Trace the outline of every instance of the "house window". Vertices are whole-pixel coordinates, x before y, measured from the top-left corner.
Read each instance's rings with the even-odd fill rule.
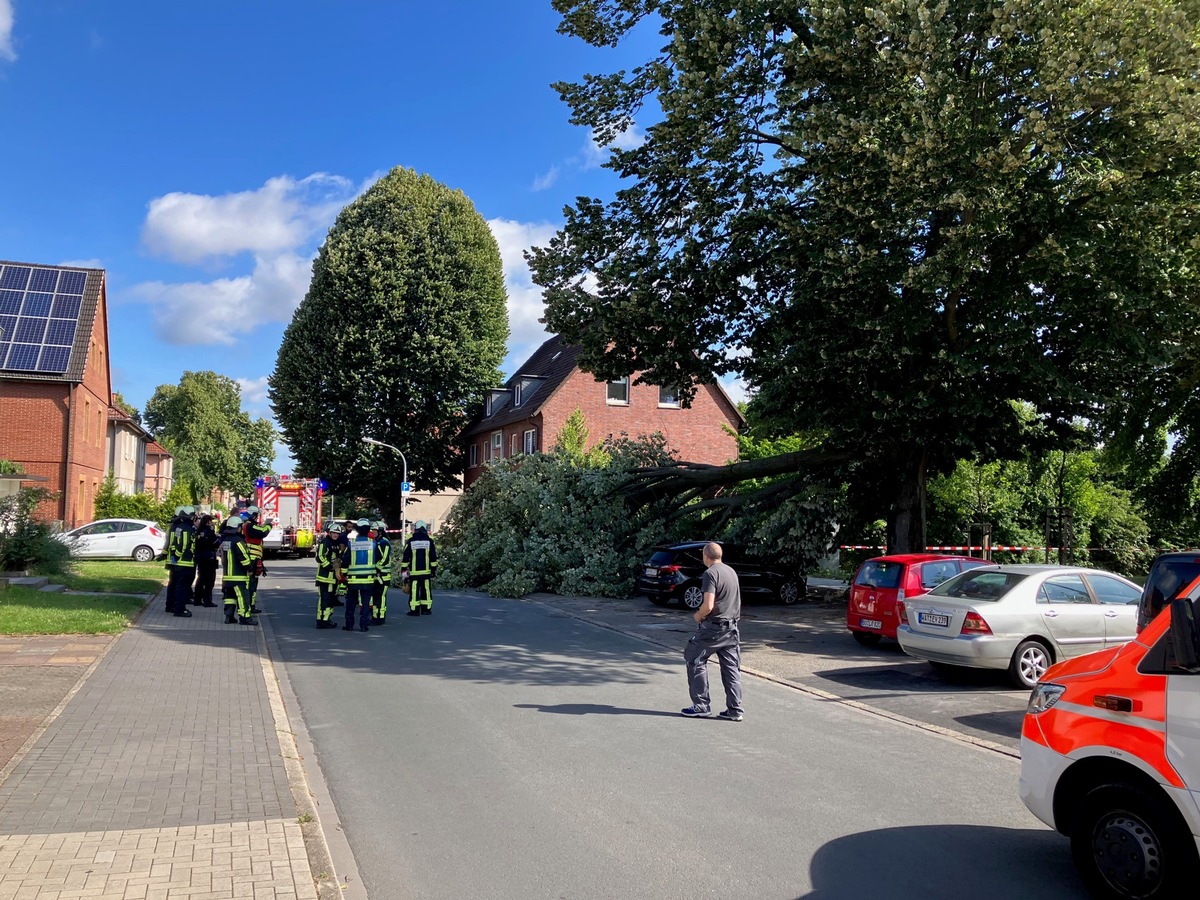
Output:
[[[661,407],[680,408],[681,404],[679,391],[677,387],[659,386],[659,398],[658,405]]]
[[[491,459],[500,459],[503,455],[503,435],[502,431],[497,431],[492,434],[491,441]]]
[[[485,416],[491,416],[493,412],[493,395],[489,394],[486,399],[485,410]]]
[[[472,443],[469,447],[469,467],[473,468],[478,466],[478,444]]]
[[[627,377],[607,382],[607,403],[610,405],[629,405],[629,377]]]
[[[536,453],[536,429],[529,429],[524,432],[523,439],[523,453],[528,454]]]
[[[519,452],[519,436],[515,433],[511,436],[510,447],[510,456],[516,456]]]
[[[522,404],[523,383],[519,381],[515,383],[513,390],[514,392],[514,407],[518,407]]]

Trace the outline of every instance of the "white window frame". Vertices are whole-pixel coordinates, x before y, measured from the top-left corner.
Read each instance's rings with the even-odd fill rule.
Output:
[[[510,444],[510,457],[518,455],[519,451],[519,442],[518,444],[519,437],[515,432],[511,435]]]
[[[478,449],[479,445],[473,441],[470,446],[468,455],[469,457],[468,467],[473,468],[478,466],[478,455],[479,457]]]
[[[486,396],[485,417],[491,416],[493,412],[493,403],[494,395],[490,393]]]
[[[514,407],[520,407],[522,402],[522,393],[523,383],[519,381],[514,384],[513,390],[514,400]]]
[[[523,453],[528,454],[535,453],[537,449],[536,444],[536,439],[537,429],[529,429],[524,431],[523,436]]]
[[[503,431],[494,431],[491,436],[491,454],[490,459],[499,459],[503,458]]]
[[[630,381],[629,376],[622,377],[624,378],[611,380],[606,383],[606,403],[609,405],[626,406],[630,406]],[[611,396],[612,388],[617,385],[624,385],[624,399],[615,399]]]
[[[681,408],[680,393],[678,387],[663,386],[659,386],[659,393],[658,406],[661,408]],[[664,400],[664,391],[668,391],[673,392],[674,400]]]

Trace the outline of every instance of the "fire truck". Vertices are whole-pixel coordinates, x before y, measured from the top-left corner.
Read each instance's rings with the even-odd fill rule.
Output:
[[[260,478],[256,482],[255,504],[260,510],[259,522],[271,523],[271,531],[263,540],[264,553],[279,554],[290,553],[298,557],[312,555],[315,551],[315,541],[325,483],[319,479],[294,477],[290,475],[274,475]]]

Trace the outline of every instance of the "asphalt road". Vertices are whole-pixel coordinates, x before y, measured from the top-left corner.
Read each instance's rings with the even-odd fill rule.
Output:
[[[273,563],[261,596],[338,814],[322,825],[344,831],[371,899],[394,898],[846,898],[1082,898],[1064,841],[1029,815],[1016,796],[1017,762],[1010,757],[853,709],[764,679],[747,678],[745,723],[684,719],[676,713],[688,700],[678,652],[596,625],[545,602],[491,599],[475,593],[437,592],[434,616],[412,619],[397,602],[388,625],[367,633],[315,630],[311,561]]]

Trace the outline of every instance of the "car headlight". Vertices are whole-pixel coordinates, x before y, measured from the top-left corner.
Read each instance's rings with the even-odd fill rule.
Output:
[[[1027,713],[1032,714],[1043,713],[1052,707],[1060,698],[1066,690],[1065,686],[1052,683],[1038,683],[1032,690],[1027,706]]]

